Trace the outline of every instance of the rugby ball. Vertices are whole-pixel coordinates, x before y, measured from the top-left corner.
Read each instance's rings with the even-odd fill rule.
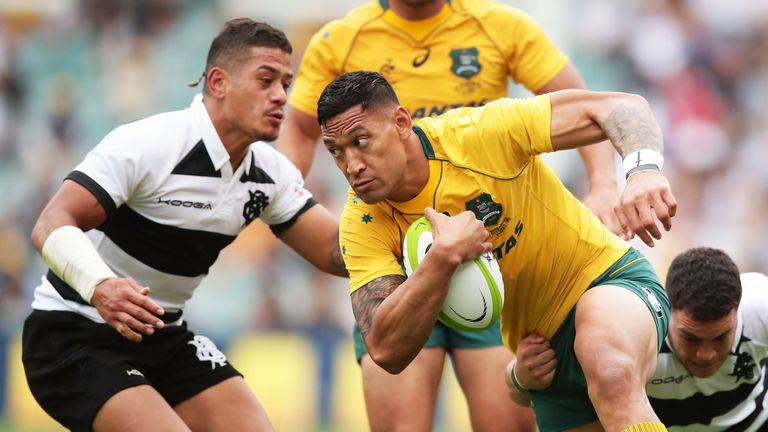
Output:
[[[438,318],[442,322],[455,329],[466,331],[481,331],[491,326],[499,317],[503,306],[504,296],[504,285],[499,265],[491,253],[486,253],[474,260],[460,264],[452,275],[447,295]],[[410,276],[426,256],[433,242],[432,226],[425,216],[414,222],[407,231],[403,243],[403,259],[406,275]]]

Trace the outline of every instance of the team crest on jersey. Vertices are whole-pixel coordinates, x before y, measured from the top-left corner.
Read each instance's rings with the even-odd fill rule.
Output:
[[[451,71],[456,75],[466,79],[470,79],[478,74],[482,67],[479,61],[479,53],[476,47],[470,47],[472,48],[456,49],[451,51],[450,54],[452,60]]]
[[[465,203],[466,209],[472,211],[478,220],[481,220],[486,227],[494,225],[498,223],[501,217],[502,211],[502,205],[493,201],[491,195],[487,193],[482,193],[481,195]]]
[[[243,210],[243,216],[245,220],[245,225],[249,224],[255,219],[259,217],[262,211],[266,208],[269,203],[269,198],[266,194],[259,190],[253,192],[249,191],[250,199],[245,204]]]
[[[742,335],[735,351],[730,354],[736,356],[732,372],[728,375],[736,377],[736,383],[741,379],[745,379],[750,380],[754,379],[755,374],[754,370],[756,363],[750,352],[741,351],[741,347],[742,343],[749,342],[750,339]]]

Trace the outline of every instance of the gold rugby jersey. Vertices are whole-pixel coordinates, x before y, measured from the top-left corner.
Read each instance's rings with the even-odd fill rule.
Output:
[[[535,92],[557,75],[568,62],[568,58],[554,46],[537,23],[522,11],[486,0],[450,0],[437,16],[421,21],[405,21],[390,10],[386,1],[374,0],[349,12],[344,18],[330,22],[314,35],[305,52],[290,95],[289,105],[315,117],[318,98],[327,84],[342,73],[359,70],[378,71],[392,84],[402,105],[406,107],[414,118],[437,116],[452,108],[483,105],[488,102],[508,95],[508,77]]]
[[[535,331],[550,339],[587,287],[629,249],[629,244],[610,232],[591,211],[571,194],[537,154],[553,151],[550,137],[551,109],[549,94],[530,99],[501,99],[479,108],[459,108],[436,118],[425,118],[415,123],[414,131],[419,137],[429,164],[430,173],[427,185],[417,196],[406,202],[383,201],[374,205],[365,204],[351,192],[341,218],[340,244],[350,276],[351,291],[355,291],[377,277],[393,274],[402,275],[402,241],[407,228],[429,206],[452,215],[469,209],[482,221],[490,233],[494,254],[502,270],[505,286],[505,304],[501,319],[502,339],[513,351],[525,334]]]

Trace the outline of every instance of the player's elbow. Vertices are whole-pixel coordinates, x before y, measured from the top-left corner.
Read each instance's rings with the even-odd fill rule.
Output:
[[[403,371],[408,365],[412,359],[408,358],[393,350],[384,348],[369,348],[369,354],[372,360],[380,367],[392,375],[396,375]]]
[[[651,110],[649,102],[642,96],[638,94],[630,93],[619,93],[621,102],[631,105],[635,106],[644,111],[649,111]]]

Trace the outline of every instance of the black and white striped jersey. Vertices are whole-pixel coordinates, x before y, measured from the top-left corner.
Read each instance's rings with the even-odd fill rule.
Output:
[[[88,234],[103,259],[119,277],[132,277],[141,285],[151,287],[150,297],[169,312],[181,310],[224,247],[230,243],[243,228],[256,218],[261,218],[277,236],[291,226],[315,201],[304,187],[301,174],[284,156],[265,143],[254,143],[237,169],[233,170],[228,154],[202,102],[199,94],[188,109],[160,114],[118,127],[103,139],[67,177],[88,189],[97,199],[108,215],[106,222]],[[96,321],[103,322],[97,311],[86,303],[74,290],[49,271],[35,291],[33,309],[75,311]]]
[[[651,403],[657,414],[670,431],[768,431],[768,411],[766,367],[768,360],[768,277],[758,273],[746,273],[741,275],[743,293],[737,316],[737,329],[731,354],[720,369],[711,378],[695,378],[672,353],[667,339],[659,355],[657,369],[652,380],[645,386]]]

